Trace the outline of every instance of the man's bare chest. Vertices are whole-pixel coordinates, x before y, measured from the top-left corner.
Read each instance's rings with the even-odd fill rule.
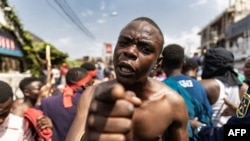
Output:
[[[161,139],[171,122],[170,118],[171,116],[168,117],[167,115],[168,109],[164,109],[164,107],[160,107],[160,105],[152,103],[150,103],[148,104],[138,108],[137,107],[135,113],[133,116],[133,129],[134,141],[137,139],[140,140],[160,141]],[[168,119],[169,117],[169,121]]]

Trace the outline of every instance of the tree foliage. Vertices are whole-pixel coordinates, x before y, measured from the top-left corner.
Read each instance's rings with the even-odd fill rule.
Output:
[[[68,54],[60,51],[54,46],[51,44],[44,41],[36,41],[29,32],[24,30],[22,25],[18,17],[15,13],[12,6],[12,8],[11,9],[7,11],[3,10],[4,14],[4,16],[8,24],[8,30],[12,31],[17,38],[18,41],[21,45],[21,50],[22,50],[24,54],[24,58],[23,59],[27,69],[31,71],[32,75],[37,76],[39,76],[41,71],[44,67],[46,64],[46,46],[49,45],[51,49],[51,64],[54,65],[59,65],[66,61],[66,59],[68,56]],[[3,9],[7,7],[10,7],[7,0],[1,0],[0,3],[0,8]]]

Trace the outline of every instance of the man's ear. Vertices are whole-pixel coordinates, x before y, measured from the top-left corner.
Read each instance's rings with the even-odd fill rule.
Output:
[[[158,67],[161,67],[162,57],[161,57],[157,58],[157,59],[154,65],[152,70],[154,71],[155,69],[156,71]]]
[[[159,57],[157,60],[156,64],[156,68],[159,67],[161,67],[162,63],[162,61],[163,57]]]

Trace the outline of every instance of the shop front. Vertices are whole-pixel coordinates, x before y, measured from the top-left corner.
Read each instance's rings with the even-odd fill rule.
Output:
[[[1,73],[12,72],[22,72],[23,70],[23,63],[22,59],[24,55],[22,49],[21,51],[21,46],[17,40],[17,39],[14,34],[10,31],[4,29],[0,29],[0,71]]]
[[[235,59],[235,67],[239,69],[241,69],[243,66],[245,59],[250,56],[250,49],[249,51],[250,45],[250,15],[247,16],[247,17],[233,24],[228,27],[226,33],[227,45],[227,49],[231,51],[234,55]]]

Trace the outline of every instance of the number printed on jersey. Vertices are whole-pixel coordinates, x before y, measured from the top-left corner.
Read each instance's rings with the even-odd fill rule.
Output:
[[[186,88],[187,87],[193,87],[193,84],[191,80],[182,80],[178,81],[180,85]]]

